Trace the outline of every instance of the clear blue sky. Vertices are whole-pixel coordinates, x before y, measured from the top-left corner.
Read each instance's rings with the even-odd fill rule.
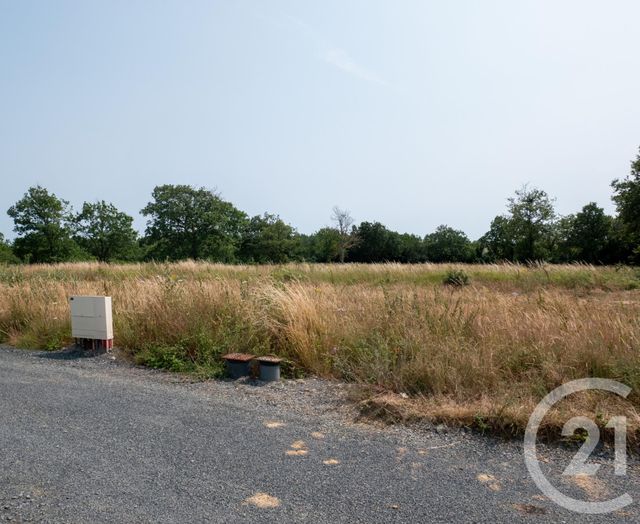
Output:
[[[392,229],[424,235],[443,223],[465,230],[474,239],[486,231],[493,216],[504,211],[506,198],[525,182],[543,188],[557,198],[557,210],[565,215],[594,200],[611,212],[610,180],[627,174],[640,142],[640,2],[633,0],[608,2],[587,0],[347,1],[66,1],[0,0],[0,230],[10,237],[12,225],[4,211],[32,184],[41,184],[78,207],[85,200],[106,199],[136,217],[136,226],[142,230],[145,222],[138,214],[156,184],[180,183],[213,188],[250,215],[273,211],[305,233],[328,224],[333,204],[349,209],[356,220],[379,220]]]

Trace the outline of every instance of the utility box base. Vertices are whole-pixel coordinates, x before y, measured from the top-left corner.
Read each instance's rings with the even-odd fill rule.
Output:
[[[89,351],[110,351],[113,347],[113,339],[102,340],[82,338],[75,338],[74,341],[76,346]]]

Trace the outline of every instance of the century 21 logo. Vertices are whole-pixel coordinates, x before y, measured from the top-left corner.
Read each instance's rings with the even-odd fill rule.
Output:
[[[547,497],[561,506],[573,511],[586,514],[602,514],[620,510],[633,502],[632,497],[627,493],[606,501],[596,502],[577,500],[562,493],[551,484],[541,470],[536,451],[536,438],[540,424],[547,413],[557,402],[571,394],[588,390],[602,390],[612,392],[624,398],[629,395],[631,388],[619,382],[610,379],[586,378],[569,382],[557,388],[544,397],[535,409],[529,420],[526,430],[524,444],[525,462],[531,476],[538,487]],[[586,462],[600,440],[600,432],[595,422],[586,417],[574,417],[565,423],[562,432],[562,436],[571,436],[579,428],[585,429],[588,433],[587,439],[563,473],[565,475],[595,475],[601,465]],[[626,475],[626,417],[616,416],[609,420],[606,427],[615,429],[615,454],[614,471],[616,475],[622,476]]]

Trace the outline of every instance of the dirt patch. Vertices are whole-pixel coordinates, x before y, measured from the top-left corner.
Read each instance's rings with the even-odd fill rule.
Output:
[[[487,485],[491,490],[496,492],[501,491],[502,488],[500,483],[493,475],[485,473],[477,475],[476,479],[483,484]]]
[[[543,507],[530,504],[515,503],[513,506],[519,513],[527,515],[541,515],[546,514],[546,509]]]
[[[291,456],[304,456],[308,454],[308,450],[287,450],[286,453],[286,455]]]
[[[308,454],[308,450],[305,442],[301,440],[296,440],[291,444],[291,448],[284,453],[289,456],[304,456]]]
[[[603,500],[608,497],[609,491],[603,481],[594,476],[591,476],[583,474],[572,476],[566,476],[566,478],[569,482],[583,490],[588,497],[593,501]]]
[[[277,421],[266,421],[265,423],[264,421],[264,426],[270,429],[273,429],[283,427],[287,424]]]
[[[445,428],[466,428],[480,433],[497,435],[509,438],[522,438],[530,416],[539,400],[534,397],[496,400],[489,397],[458,401],[448,396],[414,397],[388,392],[371,394],[365,390],[361,390],[361,398],[353,397],[356,402],[360,419],[380,422],[384,424],[405,424],[428,423],[436,426],[441,425]],[[557,404],[546,416],[538,432],[538,440],[549,442],[566,440],[561,434],[564,423],[574,416],[585,416],[598,421],[603,442],[612,445],[614,438],[614,430],[604,427],[613,416],[624,415],[627,419],[627,440],[631,449],[640,444],[640,415],[636,409],[629,401],[608,393],[593,391],[571,396]]]
[[[280,506],[280,500],[277,498],[261,492],[258,492],[244,501],[245,504],[249,504],[262,509],[268,509],[275,508]]]

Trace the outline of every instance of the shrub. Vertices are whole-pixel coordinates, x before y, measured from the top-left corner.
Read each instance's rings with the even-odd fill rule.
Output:
[[[456,269],[454,270],[449,270],[446,274],[443,283],[451,286],[460,287],[468,285],[470,281],[468,274],[464,270],[460,269]]]

